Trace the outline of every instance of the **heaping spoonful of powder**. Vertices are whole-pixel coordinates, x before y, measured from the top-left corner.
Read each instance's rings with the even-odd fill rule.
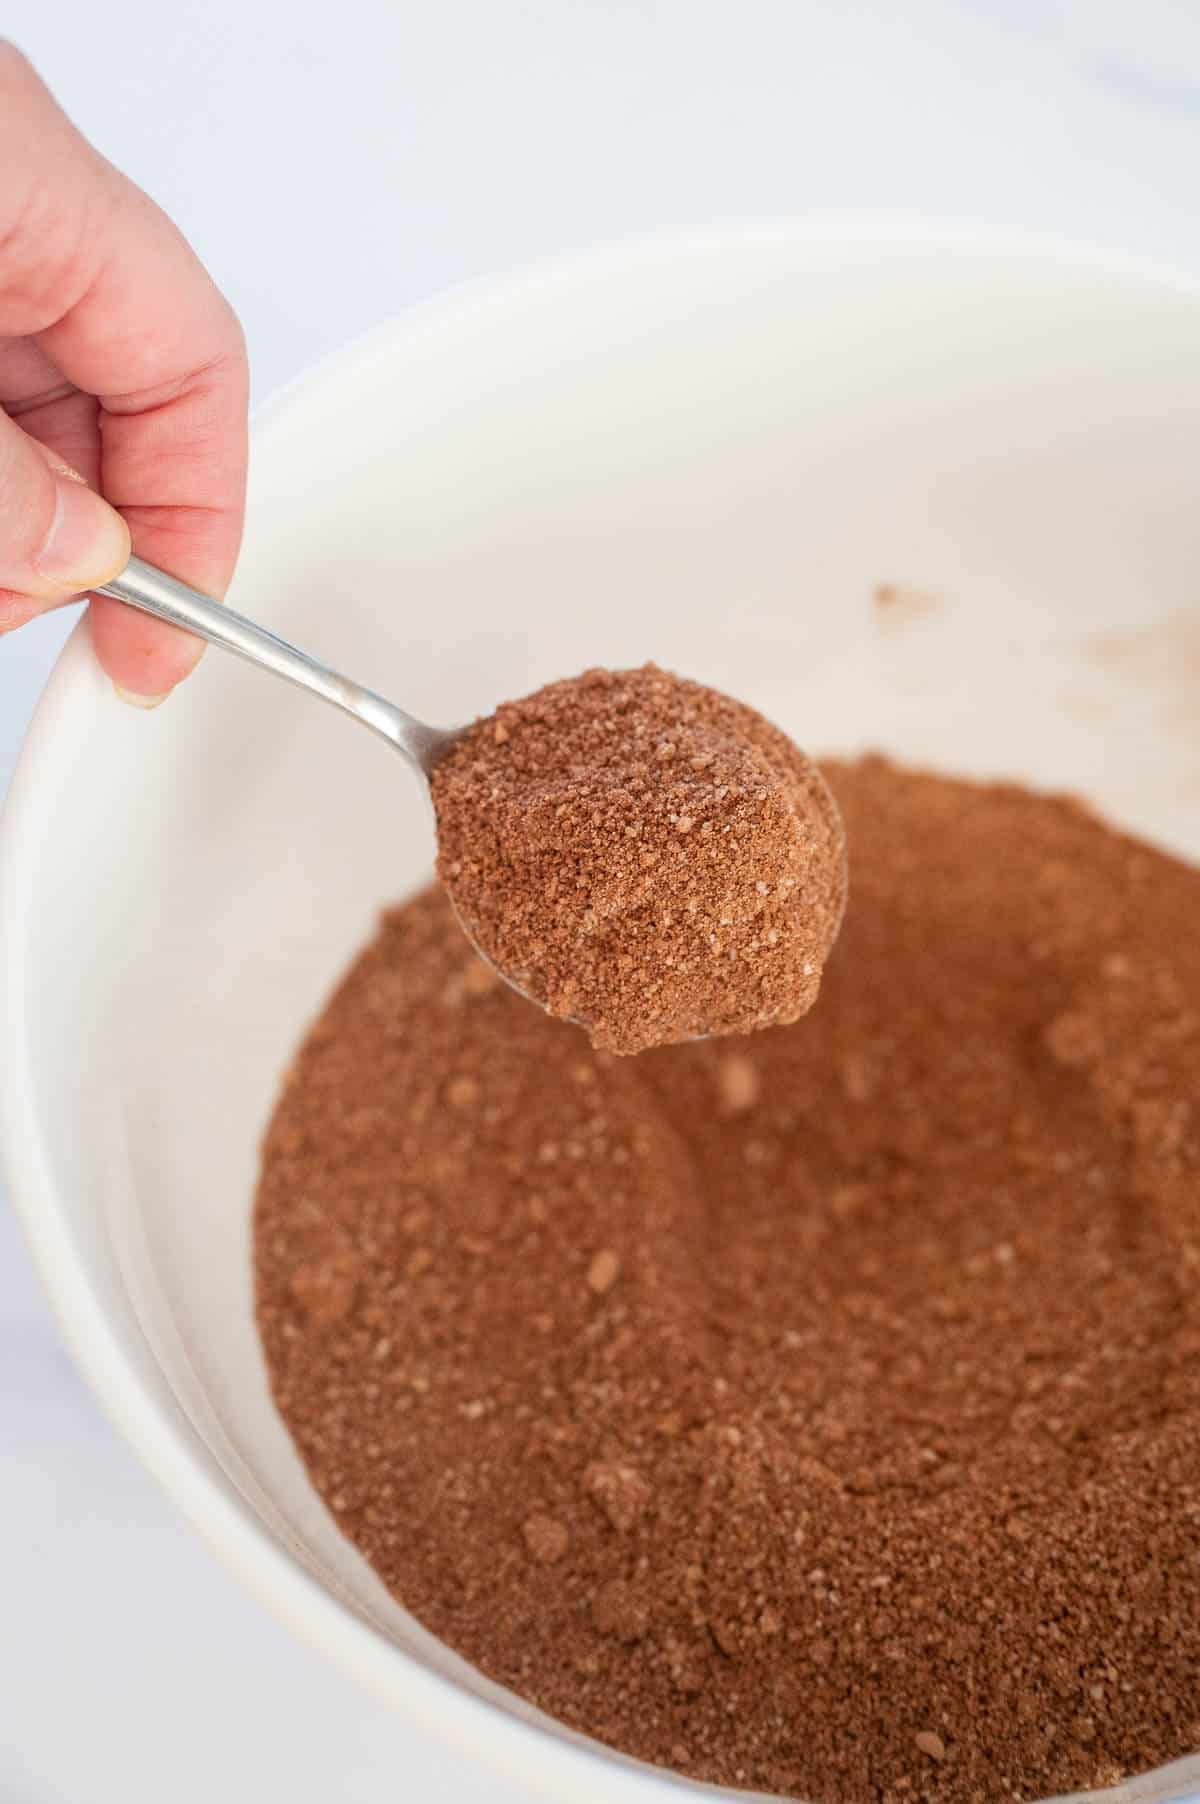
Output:
[[[756,710],[649,664],[631,671],[593,670],[502,706],[468,730],[433,770],[431,784],[438,829],[438,873],[466,929],[495,968],[550,1012],[583,1024],[597,1048],[622,1054],[709,1035],[740,1033],[796,1020],[811,1007],[842,918],[847,887],[845,845],[836,805],[816,765]]]

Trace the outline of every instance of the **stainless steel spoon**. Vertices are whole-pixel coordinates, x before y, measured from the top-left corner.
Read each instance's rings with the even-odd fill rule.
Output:
[[[221,646],[311,692],[355,717],[395,747],[426,784],[437,762],[461,735],[462,729],[439,729],[424,723],[371,690],[342,675],[270,631],[135,556],[118,575],[95,591],[155,616]]]

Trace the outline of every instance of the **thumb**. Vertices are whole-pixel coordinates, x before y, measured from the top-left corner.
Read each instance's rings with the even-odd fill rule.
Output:
[[[74,471],[24,432],[0,410],[0,587],[49,605],[107,581],[122,568],[130,555],[130,535],[123,518]]]

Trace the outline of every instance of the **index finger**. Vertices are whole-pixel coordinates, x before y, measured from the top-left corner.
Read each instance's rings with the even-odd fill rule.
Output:
[[[223,594],[233,571],[242,529],[246,473],[248,376],[243,338],[236,317],[181,234],[153,202],[102,158],[67,119],[25,59],[12,46],[0,45],[0,336],[33,338],[67,380],[99,401],[100,490],[126,517],[137,553],[211,594]],[[102,597],[92,600],[93,637],[102,663],[119,686],[145,696],[165,693],[191,668],[200,652],[198,641]]]

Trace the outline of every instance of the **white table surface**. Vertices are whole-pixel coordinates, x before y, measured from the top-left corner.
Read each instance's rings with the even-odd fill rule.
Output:
[[[178,218],[241,311],[260,397],[358,330],[459,279],[594,242],[665,227],[816,211],[901,212],[1053,232],[1200,266],[1200,7],[1195,0],[656,0],[348,0],[324,9],[300,0],[6,1],[0,25],[26,49],[94,140]],[[278,1625],[193,1538],[105,1422],[64,1354],[0,1191],[0,1804],[206,1804],[213,1799],[349,1804],[392,1798],[515,1803],[516,1797],[429,1746]],[[0,793],[67,620],[58,615],[0,645]]]

